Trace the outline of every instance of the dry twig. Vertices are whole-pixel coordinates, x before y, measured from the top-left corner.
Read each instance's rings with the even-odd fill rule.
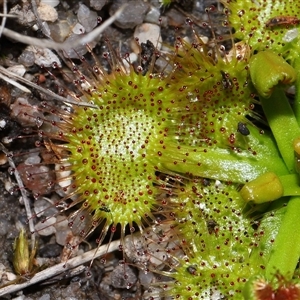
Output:
[[[40,91],[45,94],[52,97],[53,99],[67,103],[74,104],[72,105],[84,106],[94,108],[98,108],[98,107],[92,104],[85,102],[81,102],[74,100],[67,99],[58,95],[53,92],[42,87],[8,70],[0,66],[0,79],[2,74],[3,77],[3,74],[8,77],[12,78],[21,82],[35,89]],[[13,82],[6,80],[10,83],[24,91],[25,87],[19,87],[17,82],[15,81]]]
[[[14,175],[18,184],[18,186],[22,196],[26,212],[28,220],[30,232],[31,232],[31,239],[32,249],[34,248],[35,242],[35,230],[33,221],[32,216],[32,214],[30,206],[30,201],[27,196],[25,187],[24,186],[23,182],[14,162],[11,154],[5,146],[1,143],[0,144],[0,150],[7,156],[8,162],[10,166],[14,171]]]

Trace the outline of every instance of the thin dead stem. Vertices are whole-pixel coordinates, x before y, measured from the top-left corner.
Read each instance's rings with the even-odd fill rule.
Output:
[[[67,99],[58,95],[50,90],[48,90],[24,78],[0,66],[0,77],[4,75],[13,79],[14,78],[14,82],[8,81],[10,83],[24,91],[30,91],[21,85],[22,86],[17,86],[19,85],[15,80],[17,80],[35,89],[40,91],[56,100],[67,103],[74,104],[72,105],[84,106],[94,108],[98,108],[98,107],[90,103],[85,102],[81,102],[74,100]]]
[[[29,227],[31,234],[31,243],[32,249],[34,248],[35,244],[35,230],[30,205],[30,201],[27,196],[26,194],[26,190],[24,186],[23,182],[14,162],[7,148],[1,143],[0,144],[0,149],[7,157],[10,166],[14,171],[14,175],[18,184],[20,192],[22,196],[27,216],[28,220]]]
[[[3,13],[4,15],[2,19],[0,30],[0,37],[1,37],[3,30],[5,27],[7,16],[6,18],[7,10],[7,1],[5,0],[3,0]]]

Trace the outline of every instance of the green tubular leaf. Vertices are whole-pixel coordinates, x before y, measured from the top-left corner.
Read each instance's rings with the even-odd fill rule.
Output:
[[[300,136],[300,130],[296,119],[292,109],[286,96],[284,92],[280,87],[276,87],[270,98],[260,97],[263,109],[268,121],[270,127],[277,143],[278,148],[287,167],[290,173],[293,173],[295,169],[295,165],[294,148],[293,144],[294,140]]]
[[[286,210],[281,223],[278,234],[276,237],[275,242],[272,248],[270,259],[267,265],[266,272],[266,279],[271,280],[276,272],[278,272],[282,275],[288,280],[292,278],[297,264],[299,260],[300,252],[300,232],[298,229],[300,225],[300,197],[296,196],[291,198],[287,205]]]
[[[271,94],[274,87],[281,83],[284,84],[291,84],[296,80],[297,74],[293,67],[291,66],[280,56],[271,51],[261,51],[251,57],[250,62],[250,73],[253,85],[254,85],[260,95],[267,99]]]
[[[300,188],[299,175],[297,174],[288,174],[290,175],[280,176],[279,179],[283,187],[283,196],[295,196],[300,195]]]

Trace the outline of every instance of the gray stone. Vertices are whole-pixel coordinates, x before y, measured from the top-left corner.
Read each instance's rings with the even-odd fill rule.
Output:
[[[106,0],[90,0],[90,6],[96,10],[101,10],[104,5],[109,1]]]
[[[79,7],[79,9],[77,14],[78,20],[83,27],[85,28],[86,32],[89,32],[93,30],[97,25],[97,19],[98,17],[96,12],[90,10],[86,5],[82,4],[80,4]]]
[[[149,9],[149,5],[139,0],[126,1],[122,0],[119,0],[114,2],[109,11],[110,15],[113,15],[123,4],[127,3],[127,5],[123,11],[121,15],[114,23],[117,26],[124,29],[134,28],[136,26],[142,23],[145,17],[145,16]]]
[[[25,49],[19,57],[18,61],[26,67],[28,67],[32,66],[35,62],[35,56],[33,51],[29,51]]]
[[[137,276],[133,268],[125,264],[126,265],[119,265],[112,271],[111,276],[111,285],[116,288],[120,288],[123,289],[128,288],[133,285],[134,285],[137,280]]]

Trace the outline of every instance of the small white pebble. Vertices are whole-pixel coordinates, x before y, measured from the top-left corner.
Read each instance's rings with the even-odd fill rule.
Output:
[[[137,38],[140,44],[142,43],[146,43],[147,41],[148,40],[152,42],[153,44],[158,50],[161,49],[162,41],[162,39],[160,33],[160,26],[159,26],[155,24],[148,23],[144,23],[142,24],[137,26],[134,32],[134,38]],[[135,46],[134,47],[135,42],[132,43],[132,48],[134,52],[138,53],[139,51],[139,47]]]
[[[45,3],[40,3],[39,7],[37,9],[40,19],[44,21],[55,22],[58,18],[58,14],[55,8],[54,7],[49,5]]]
[[[16,66],[8,67],[7,70],[8,70],[15,74],[19,75],[19,76],[23,77],[26,72],[26,70],[24,66],[22,65],[14,65]]]
[[[137,54],[133,52],[132,51],[129,55],[129,58],[128,59],[124,59],[122,60],[125,67],[125,68],[129,70],[130,67],[132,63],[136,62],[138,58]],[[131,63],[130,65],[128,62],[128,61]]]
[[[37,154],[39,153],[34,153],[28,157],[25,161],[25,164],[29,165],[36,164],[40,163],[41,161],[41,159],[39,155]]]
[[[71,165],[67,163],[63,164],[55,164],[56,177],[58,182],[58,185],[62,187],[63,188],[68,187],[70,186],[72,182],[69,176],[70,176],[71,172],[70,170],[63,171],[62,172],[61,167],[69,168],[67,167]]]
[[[8,193],[12,194],[15,186],[14,185],[11,181],[7,180],[6,180],[4,184],[5,189]]]
[[[41,0],[41,3],[43,3],[53,7],[56,7],[58,5],[60,1],[58,0]]]
[[[50,300],[50,295],[48,294],[44,294],[38,299],[41,300]]]
[[[85,28],[79,23],[75,23],[77,24],[73,27],[72,32],[75,34],[80,34],[85,33]]]
[[[13,140],[13,138],[6,137],[5,136],[2,140],[3,143],[7,145],[10,144]]]
[[[55,61],[57,63],[58,67],[61,67],[61,63],[57,55],[53,53],[50,49],[45,48],[41,48],[33,46],[29,46],[25,49],[34,53],[35,57],[35,63],[40,66],[42,65],[46,67],[51,67]]]
[[[34,31],[38,31],[39,30],[39,26],[36,24],[35,23],[32,27],[32,28]]]
[[[22,196],[20,196],[19,199],[19,203],[22,205],[24,205],[24,200]]]
[[[56,222],[56,218],[54,217],[50,217],[44,222],[41,221],[39,222],[35,225],[35,229],[38,233],[40,235],[44,236],[48,236],[56,232],[56,230],[54,226],[53,226]]]
[[[6,274],[8,281],[11,281],[16,279],[17,277],[14,273],[8,272],[6,272]]]
[[[0,121],[0,128],[3,129],[4,129],[6,125],[6,121],[3,119],[1,120]]]

